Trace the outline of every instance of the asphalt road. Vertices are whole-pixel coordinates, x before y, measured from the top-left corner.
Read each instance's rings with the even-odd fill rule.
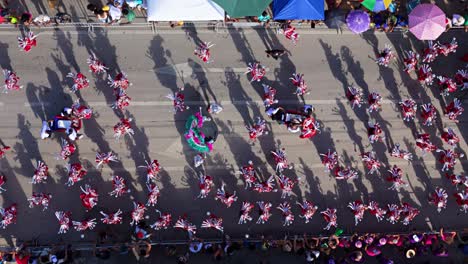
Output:
[[[427,44],[399,33],[388,34],[340,35],[328,31],[320,34],[302,34],[296,46],[273,32],[245,31],[217,33],[172,31],[154,35],[150,32],[128,31],[65,32],[59,31],[40,33],[37,47],[27,54],[17,48],[16,33],[1,33],[0,48],[0,63],[2,68],[13,69],[21,78],[24,90],[1,95],[0,100],[0,139],[13,150],[0,161],[0,169],[7,178],[6,191],[1,196],[3,207],[18,203],[18,221],[0,233],[10,244],[13,236],[24,240],[35,237],[42,241],[79,241],[80,234],[72,229],[66,235],[57,235],[59,225],[53,213],[58,210],[70,210],[75,221],[87,218],[100,218],[99,210],[113,211],[119,208],[126,212],[124,223],[114,228],[123,240],[129,237],[132,200],[146,202],[145,170],[137,167],[145,165],[145,160],[158,159],[164,169],[160,183],[161,195],[157,207],[160,211],[172,213],[174,220],[185,213],[199,228],[198,235],[202,237],[222,237],[218,231],[199,229],[208,211],[224,218],[225,233],[234,235],[299,233],[328,234],[322,217],[317,213],[308,225],[298,217],[299,207],[292,205],[297,218],[292,226],[283,227],[279,210],[273,209],[273,216],[266,225],[254,224],[258,214],[255,208],[252,224],[237,225],[241,201],[272,201],[274,208],[281,202],[280,193],[260,194],[244,190],[244,184],[236,172],[251,159],[264,179],[274,172],[270,151],[278,144],[285,148],[289,159],[295,166],[285,175],[299,178],[299,186],[294,189],[295,197],[288,199],[292,203],[306,199],[318,204],[320,210],[330,207],[338,208],[338,225],[347,232],[397,232],[418,229],[466,227],[466,215],[460,213],[452,195],[455,190],[441,172],[436,153],[423,156],[415,147],[416,132],[427,132],[439,147],[449,147],[439,139],[443,127],[453,127],[461,139],[459,150],[466,149],[466,113],[457,125],[444,117],[438,118],[435,127],[423,127],[419,116],[413,123],[405,124],[395,103],[403,98],[412,97],[420,103],[433,102],[440,116],[447,99],[441,98],[437,87],[423,88],[412,76],[402,72],[402,51],[412,47],[418,51]],[[251,83],[245,74],[247,62],[259,61],[268,68],[264,82],[278,89],[279,103],[295,109],[303,103],[295,94],[289,78],[295,72],[304,73],[305,79],[312,92],[303,99],[316,107],[315,116],[323,125],[322,133],[311,140],[303,140],[276,123],[269,122],[270,133],[254,144],[250,143],[245,126],[259,116],[265,117],[261,96],[263,91],[260,83]],[[42,141],[39,136],[41,121],[51,117],[78,98],[95,109],[96,117],[84,121],[84,138],[78,142],[78,150],[71,160],[82,162],[89,171],[83,183],[66,188],[67,174],[63,162],[55,158],[60,149],[59,137]],[[181,135],[188,115],[214,101],[223,105],[224,111],[212,118],[220,134],[205,164],[206,173],[214,178],[215,186],[207,200],[198,199],[198,170],[193,167],[194,151],[190,150]],[[410,226],[385,222],[378,223],[369,213],[356,228],[353,217],[346,204],[357,199],[377,201],[381,204],[407,202],[422,211]],[[121,113],[110,108],[114,97],[103,76],[95,77],[88,73],[86,58],[93,51],[110,69],[111,77],[120,71],[126,72],[133,84],[127,92],[132,99],[128,112]],[[350,83],[363,88],[366,95],[371,91],[378,91],[385,99],[381,113],[367,114],[364,108],[352,110],[344,95],[345,89]],[[359,178],[350,182],[338,181],[324,171],[318,154],[334,148],[342,157],[343,164],[359,169]],[[458,53],[439,58],[431,65],[437,74],[452,74],[464,66],[460,60],[467,40],[460,31]],[[381,176],[366,175],[358,154],[373,148],[384,165]],[[399,191],[388,190],[389,183],[385,181],[386,171],[394,163],[402,168],[409,186]],[[87,183],[97,188],[100,195],[98,207],[88,212],[81,206],[79,186]],[[397,52],[399,59],[388,68],[381,68],[370,58],[388,42]],[[135,136],[115,142],[112,128],[123,115],[133,118]],[[427,201],[428,195],[437,186],[445,187],[450,195],[447,209],[439,214]],[[190,111],[173,115],[167,95],[183,86]],[[27,199],[33,191],[53,193],[50,209],[44,212],[39,208],[28,209]],[[114,198],[106,194],[113,188],[110,178],[113,173],[126,178],[132,192],[127,197]],[[369,119],[378,121],[382,126],[386,137],[385,142],[370,145],[366,137],[365,125]],[[70,92],[70,80],[65,75],[70,72],[83,71],[91,81],[91,86],[77,94]],[[210,41],[216,45],[211,50],[214,62],[204,65],[192,53],[198,41]],[[49,167],[51,176],[46,184],[30,185],[36,160],[44,160]],[[96,171],[94,159],[97,150],[117,152],[121,161]],[[215,191],[224,182],[228,192],[236,191],[240,199],[229,209],[214,199]],[[396,142],[416,156],[411,164],[389,156],[389,149]],[[170,229],[155,233],[156,239],[185,239],[187,234],[178,230]],[[289,53],[277,61],[266,57],[264,51],[268,48],[285,48]],[[464,157],[454,170],[457,174],[466,169],[467,161]],[[456,32],[443,34],[440,40],[446,42],[457,36]],[[158,214],[150,207],[148,223],[154,222]],[[86,232],[84,240],[93,240],[93,232]],[[100,222],[96,230],[106,228]]]

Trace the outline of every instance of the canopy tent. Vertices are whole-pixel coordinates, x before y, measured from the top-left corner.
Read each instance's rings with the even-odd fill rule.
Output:
[[[235,18],[239,17],[254,16],[258,16],[262,14],[262,13],[273,0],[212,0],[221,6],[226,12],[229,16]]]
[[[147,18],[148,21],[196,21],[219,20],[224,20],[224,10],[217,4],[210,0],[152,0],[148,1]]]
[[[324,0],[274,0],[273,5],[274,20],[304,19],[311,20],[324,20]]]

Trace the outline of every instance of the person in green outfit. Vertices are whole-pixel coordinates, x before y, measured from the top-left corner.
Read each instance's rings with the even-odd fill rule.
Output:
[[[133,10],[129,9],[123,9],[122,12],[123,16],[126,18],[127,22],[125,23],[120,23],[123,24],[129,24],[133,22],[136,16]]]

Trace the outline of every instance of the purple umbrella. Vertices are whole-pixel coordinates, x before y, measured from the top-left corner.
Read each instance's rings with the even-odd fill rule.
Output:
[[[369,28],[370,22],[370,18],[369,14],[361,10],[352,10],[348,15],[346,19],[347,24],[349,29],[353,32],[357,34],[359,34],[368,30]]]
[[[420,4],[413,9],[409,15],[409,29],[418,39],[423,40],[435,40],[445,31],[446,27],[446,16],[440,8],[435,5],[431,4]]]

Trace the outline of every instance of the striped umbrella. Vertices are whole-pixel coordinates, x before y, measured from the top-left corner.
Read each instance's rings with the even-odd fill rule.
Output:
[[[391,0],[362,0],[361,3],[362,5],[371,11],[378,13],[379,12],[387,9],[391,3],[393,1]]]

